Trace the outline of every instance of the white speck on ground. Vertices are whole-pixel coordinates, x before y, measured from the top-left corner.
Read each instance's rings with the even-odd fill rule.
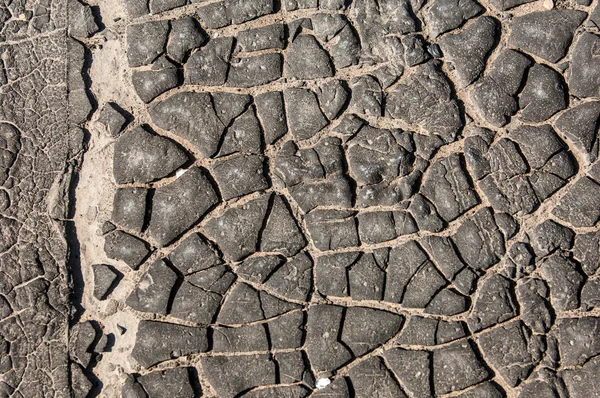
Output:
[[[317,389],[323,389],[328,386],[331,382],[331,380],[327,378],[323,378],[317,380],[315,385]]]

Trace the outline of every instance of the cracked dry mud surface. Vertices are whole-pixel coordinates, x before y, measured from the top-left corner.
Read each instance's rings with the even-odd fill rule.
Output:
[[[94,397],[155,398],[167,397],[338,398],[347,397],[600,398],[600,42],[600,0],[27,0],[0,0],[0,312],[0,397]]]

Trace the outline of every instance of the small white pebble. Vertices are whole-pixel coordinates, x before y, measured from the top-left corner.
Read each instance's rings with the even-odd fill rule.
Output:
[[[331,382],[332,381],[328,378],[323,378],[317,380],[315,385],[317,389],[323,389],[328,386]]]

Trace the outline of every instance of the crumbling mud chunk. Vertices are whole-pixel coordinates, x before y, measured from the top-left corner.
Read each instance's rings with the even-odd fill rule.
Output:
[[[223,300],[223,296],[235,280],[235,275],[230,272],[221,264],[188,276],[179,286],[175,285],[171,291],[172,303],[170,314],[176,318],[204,325],[210,324],[214,319],[219,310],[219,306]]]
[[[204,328],[189,327],[175,324],[153,321],[141,321],[138,328],[136,343],[131,356],[143,367],[148,367],[166,360],[172,359],[194,353],[204,352],[208,349],[207,330]]]
[[[433,384],[436,394],[442,394],[463,389],[476,384],[488,378],[489,372],[482,363],[471,341],[466,340],[462,342],[457,342],[433,352]]]
[[[110,294],[118,284],[123,277],[123,275],[113,267],[108,265],[100,264],[94,266],[94,296],[99,300],[105,300]]]
[[[158,397],[166,395],[171,395],[179,397],[187,397],[191,398],[196,396],[200,391],[200,386],[197,378],[195,369],[183,367],[151,372],[138,378],[139,383],[147,393],[149,397]]]
[[[232,397],[255,386],[276,384],[278,378],[276,363],[266,355],[246,355],[239,357],[219,356],[209,357],[202,360],[203,366],[210,371],[207,376],[209,381],[219,393],[223,397]]]
[[[545,350],[544,340],[537,335],[532,335],[520,321],[516,321],[507,325],[482,334],[479,340],[482,351],[490,361],[492,366],[499,371],[502,376],[509,385],[515,386],[527,378],[532,371],[542,358]],[[503,348],[510,347],[510,349]]]
[[[297,79],[312,79],[329,77],[333,75],[333,72],[328,54],[322,48],[314,36],[301,34],[296,37],[291,44],[288,50],[288,55],[285,66],[285,75]]]
[[[273,82],[282,76],[282,58],[280,54],[274,53],[258,55],[233,60],[231,64],[231,68],[228,73],[227,84],[234,87],[251,87],[258,86]]]
[[[585,152],[591,162],[595,161],[598,157],[598,127],[600,116],[600,102],[596,101],[592,102],[587,102],[571,108],[563,113],[557,120],[556,125],[557,129],[568,137],[577,147]]]
[[[218,203],[219,199],[211,182],[207,177],[206,172],[198,168],[193,168],[186,171],[183,175],[173,182],[155,190],[152,202],[148,234],[162,246],[167,245],[200,220],[202,216],[206,214],[209,209]]]
[[[244,204],[229,209],[219,217],[209,220],[205,226],[208,236],[215,240],[223,252],[226,258],[237,261],[256,251],[262,226],[265,218],[269,203],[269,196],[264,196]]]
[[[166,315],[172,288],[178,278],[174,271],[170,269],[164,261],[159,260],[149,265],[148,269],[142,276],[135,289],[127,299],[126,304],[137,311],[164,314]]]
[[[127,40],[128,48],[127,55],[130,67],[135,67],[147,65],[151,63],[163,52],[163,48],[166,42],[169,26],[168,21],[155,21],[134,25],[130,25],[127,29]]]
[[[468,24],[458,33],[445,36],[440,41],[440,45],[449,63],[455,68],[460,86],[465,87],[477,79],[482,73],[486,63],[485,61],[496,41],[497,37],[498,23],[495,19],[488,17],[481,17]]]
[[[519,107],[522,109],[520,117],[524,122],[536,123],[544,121],[551,117],[555,113],[565,108],[566,104],[565,96],[562,79],[558,73],[547,67],[538,64],[529,69],[526,84],[519,97]]]
[[[482,117],[490,123],[498,127],[504,126],[509,120],[518,110],[518,106],[515,96],[519,90],[526,72],[531,64],[531,61],[524,55],[519,52],[509,49],[504,49],[493,62],[491,69],[488,74],[479,79],[473,86],[470,92],[470,97]]]
[[[135,183],[146,183],[163,178],[174,172],[188,160],[187,154],[176,144],[172,140],[149,132],[142,127],[138,127],[119,137],[115,145],[115,154],[113,164],[113,170],[115,179],[118,184]]]
[[[583,177],[575,182],[572,188],[562,200],[561,200],[553,211],[554,214],[561,219],[568,222],[574,226],[579,227],[590,227],[595,225],[600,218],[600,213],[596,202],[599,200],[597,195],[600,189],[599,185],[591,179],[587,177]]]
[[[463,1],[449,0],[438,0],[431,3],[431,6],[427,8],[423,15],[425,25],[429,28],[431,36],[436,37],[443,33],[453,30],[461,26],[464,22],[482,12],[484,8],[474,1],[470,0]]]
[[[509,41],[512,45],[540,57],[549,62],[556,62],[565,56],[574,35],[575,29],[582,23],[586,16],[585,12],[577,10],[556,10],[534,12],[514,19],[512,23],[512,30]]]
[[[141,232],[143,227],[144,227],[146,203],[148,194],[148,190],[141,188],[121,188],[116,191],[114,196],[112,222],[116,225],[135,232]]]
[[[136,91],[141,100],[145,103],[149,103],[157,97],[171,89],[177,87],[179,81],[177,67],[165,57],[161,57],[152,64],[151,70],[134,71],[132,75],[133,84]]]
[[[107,131],[110,135],[115,137],[119,135],[123,129],[127,122],[125,117],[113,103],[106,103],[100,112],[100,115],[97,121],[104,126]]]
[[[251,155],[234,155],[223,160],[217,161],[213,166],[212,170],[219,188],[220,187],[222,198],[226,200],[246,195],[253,192],[262,190],[268,188],[268,183],[264,175],[264,160],[261,156]]]
[[[106,236],[105,241],[104,249],[106,253],[110,258],[123,261],[133,269],[137,269],[150,253],[150,247],[146,242],[122,231],[114,231]]]
[[[362,362],[357,366],[351,369],[350,376],[353,383],[356,383],[356,393],[360,396],[383,396],[406,397],[396,381],[381,359],[377,357],[373,357]]]
[[[180,63],[184,62],[189,55],[191,51],[202,46],[207,41],[207,37],[195,19],[189,16],[185,16],[177,20],[171,21],[171,28],[167,45],[167,54],[174,60]]]
[[[597,68],[598,64],[598,47],[600,40],[600,36],[587,32],[583,32],[580,36],[573,51],[574,55],[571,65],[571,70],[569,76],[569,83],[573,94],[583,98],[592,97],[598,97],[600,92],[600,75]]]
[[[455,101],[451,94],[451,89],[446,78],[439,70],[433,61],[417,66],[417,70],[404,81],[388,96],[386,110],[391,117],[415,124],[432,133],[436,133],[443,137],[447,142],[453,141],[456,134],[463,124]]]
[[[217,152],[222,135],[231,121],[242,113],[247,100],[246,96],[230,94],[224,96],[227,105],[218,101],[220,97],[208,93],[186,92],[174,94],[163,100],[152,105],[149,110],[152,120],[160,128],[168,131],[190,142],[200,154],[205,157],[213,156]]]

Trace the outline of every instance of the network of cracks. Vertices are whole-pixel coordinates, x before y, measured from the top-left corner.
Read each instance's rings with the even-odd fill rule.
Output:
[[[103,319],[86,312],[71,329],[71,377],[75,396],[101,395],[108,379],[98,369],[123,338],[132,341],[125,364],[114,364],[122,397],[435,397],[600,397],[600,230],[600,167],[597,162],[600,109],[600,6],[588,0],[545,2],[522,0],[282,0],[191,0],[125,0],[121,41],[126,52],[131,89],[145,105],[141,111],[116,102],[101,103],[90,124],[111,139],[115,191],[111,219],[104,224],[101,238],[109,262],[92,264],[93,278],[84,290],[112,311],[139,319],[136,328],[107,333]],[[88,7],[81,5],[83,43],[93,39]]]

